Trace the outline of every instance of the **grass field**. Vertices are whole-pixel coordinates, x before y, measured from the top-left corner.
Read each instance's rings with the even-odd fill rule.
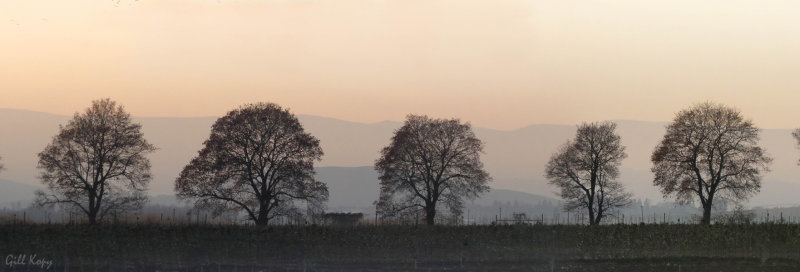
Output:
[[[40,267],[25,265],[8,266],[8,256],[31,255],[53,261],[50,271],[340,271],[418,270],[423,271],[461,270],[576,271],[798,271],[800,267],[800,225],[789,224],[719,225],[663,225],[609,225],[589,228],[584,226],[439,226],[435,227],[395,226],[362,226],[349,228],[280,226],[261,228],[246,226],[182,225],[105,225],[97,227],[82,225],[0,225],[0,253],[7,259],[0,271],[41,271]]]

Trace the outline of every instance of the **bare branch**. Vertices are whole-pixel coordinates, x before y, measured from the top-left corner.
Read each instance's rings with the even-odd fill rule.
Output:
[[[715,197],[721,197],[735,201],[744,200],[760,191],[762,173],[769,171],[769,165],[772,160],[758,144],[760,130],[749,120],[745,120],[737,109],[723,105],[708,102],[693,106],[678,113],[672,123],[667,126],[667,132],[651,157],[653,164],[652,171],[655,175],[654,184],[659,187],[665,196],[675,196],[680,202],[690,202],[698,199],[704,210],[702,224],[709,224],[711,208]]]
[[[488,183],[491,179],[479,159],[483,149],[483,142],[476,138],[469,124],[463,124],[457,119],[432,119],[425,116],[409,115],[403,127],[396,131],[390,144],[381,151],[381,157],[376,161],[375,168],[380,173],[381,186],[380,197],[376,204],[382,218],[401,218],[406,219],[424,213],[427,223],[432,225],[439,210],[438,203],[443,203],[451,217],[457,217],[463,208],[463,198],[473,198],[489,190]]]
[[[258,225],[266,225],[273,217],[288,215],[299,216],[297,205],[300,201],[317,211],[328,198],[328,189],[324,183],[314,180],[313,162],[321,159],[323,153],[316,138],[305,132],[297,118],[286,109],[271,103],[258,103],[243,106],[228,113],[216,121],[212,128],[210,136],[196,157],[185,167],[176,181],[175,189],[179,197],[187,199],[194,199],[200,207],[213,210],[215,215],[225,211],[243,212]]]
[[[95,100],[83,114],[76,113],[66,126],[61,126],[58,133],[51,142],[39,155],[40,179],[50,193],[38,192],[35,203],[41,206],[60,204],[67,204],[78,208],[86,214],[91,224],[96,223],[110,212],[122,212],[140,209],[147,200],[145,195],[150,179],[150,162],[145,156],[157,149],[145,140],[141,131],[141,125],[132,122],[130,116],[122,107],[109,99]]]
[[[560,148],[558,152],[552,155],[546,167],[546,177],[552,185],[559,187],[561,196],[565,201],[565,210],[585,209],[588,213],[590,225],[595,225],[600,223],[605,214],[610,214],[612,210],[626,206],[630,203],[631,194],[624,191],[623,185],[615,180],[619,172],[618,168],[622,160],[627,157],[619,137],[615,132],[616,124],[609,122],[602,123],[585,123],[579,126],[574,140],[570,140]]]

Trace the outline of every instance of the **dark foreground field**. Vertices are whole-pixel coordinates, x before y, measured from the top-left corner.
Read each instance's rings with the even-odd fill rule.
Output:
[[[263,228],[236,226],[106,225],[98,227],[79,225],[0,225],[0,252],[5,260],[0,271],[317,271],[510,271],[800,271],[800,225],[761,224],[757,225],[615,225],[592,228],[581,226],[453,226],[431,227],[397,226],[367,226],[347,228],[282,226]],[[53,261],[48,270],[40,267],[48,265],[47,261]]]

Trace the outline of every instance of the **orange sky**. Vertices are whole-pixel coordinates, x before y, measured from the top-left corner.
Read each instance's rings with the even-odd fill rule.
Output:
[[[604,119],[670,120],[675,112],[695,102],[710,100],[735,105],[765,129],[800,127],[800,3],[796,1],[703,1],[435,0],[210,0],[27,0],[0,2],[0,107],[69,114],[86,107],[93,98],[110,97],[124,104],[135,116],[217,116],[245,102],[274,101],[297,112],[361,122],[400,120],[408,113],[421,113],[441,117],[459,117],[481,127],[512,129],[535,123],[569,124]]]

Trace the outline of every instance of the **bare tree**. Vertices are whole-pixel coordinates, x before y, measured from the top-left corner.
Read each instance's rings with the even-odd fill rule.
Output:
[[[210,136],[197,156],[185,167],[176,181],[175,189],[181,198],[195,200],[199,207],[212,210],[216,215],[227,211],[242,212],[257,225],[267,225],[275,216],[301,216],[300,205],[304,204],[313,212],[319,212],[323,204],[328,198],[328,190],[325,184],[314,179],[314,161],[320,160],[323,153],[318,139],[305,132],[297,118],[286,109],[271,103],[258,103],[243,106],[228,113],[216,121],[212,128]]]
[[[624,191],[624,186],[615,180],[619,175],[619,167],[623,159],[627,157],[625,147],[621,145],[620,137],[615,132],[616,124],[608,121],[603,123],[585,123],[579,126],[574,140],[570,140],[561,147],[559,151],[552,155],[546,167],[546,176],[550,184],[557,186],[560,190],[560,195],[565,201],[565,209],[571,211],[583,209],[588,213],[590,225],[598,225],[604,217],[614,210],[630,204],[631,194]]]
[[[769,165],[772,160],[758,144],[759,138],[759,129],[749,120],[745,120],[737,109],[720,104],[707,102],[693,106],[678,113],[671,124],[667,126],[665,136],[652,155],[651,159],[653,163],[652,172],[656,175],[653,182],[665,196],[675,195],[679,201],[686,203],[699,200],[703,208],[702,224],[710,224],[712,204],[716,196],[735,202],[746,199],[760,191],[762,172],[769,172]]]
[[[798,147],[800,147],[800,128],[799,128],[792,133],[792,134],[794,137],[798,142]],[[800,162],[799,163],[800,165]]]
[[[480,194],[489,190],[488,182],[492,179],[484,170],[480,157],[484,145],[473,133],[469,124],[463,124],[457,119],[432,119],[425,116],[409,115],[403,126],[396,131],[389,146],[382,149],[380,158],[376,161],[375,168],[379,173],[381,187],[380,196],[376,204],[382,218],[406,218],[424,213],[427,225],[434,225],[440,201],[449,211],[449,215],[459,217],[463,208],[463,198],[475,198]]]
[[[0,172],[1,172],[5,169],[3,164],[1,162],[0,164]],[[0,160],[2,160],[2,158],[0,155]]]
[[[76,113],[71,121],[61,127],[59,132],[52,141],[38,156],[41,182],[47,187],[47,191],[40,190],[36,192],[36,205],[43,206],[60,204],[76,208],[86,214],[90,224],[96,224],[111,212],[123,212],[142,208],[147,199],[145,192],[151,178],[149,161],[145,156],[157,149],[145,140],[141,131],[141,125],[132,122],[130,116],[123,108],[110,99],[95,100],[83,114]]]

